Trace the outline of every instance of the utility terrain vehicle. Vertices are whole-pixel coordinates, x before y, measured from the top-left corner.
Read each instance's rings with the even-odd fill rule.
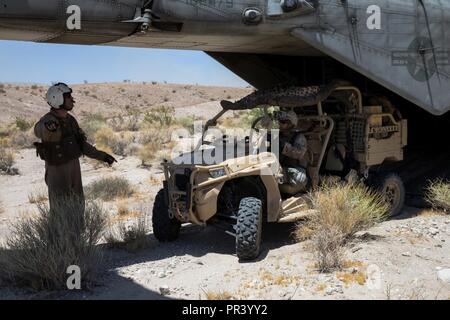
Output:
[[[235,238],[237,258],[244,260],[255,259],[260,251],[263,223],[291,222],[304,217],[310,212],[306,203],[304,194],[283,195],[279,188],[283,176],[277,155],[271,148],[271,136],[264,135],[258,139],[246,138],[245,154],[237,155],[235,146],[226,143],[221,146],[214,146],[205,142],[204,136],[193,152],[182,155],[193,158],[193,154],[224,148],[227,158],[221,163],[209,165],[205,163],[195,164],[177,164],[172,161],[163,163],[165,177],[164,186],[156,196],[153,212],[153,228],[155,237],[161,242],[177,240],[182,223],[191,223],[204,226],[209,225],[217,226]],[[341,86],[330,89],[305,87],[298,91],[304,95],[294,107],[286,108],[281,100],[279,108],[293,110],[298,114],[298,129],[303,131],[308,143],[308,165],[307,170],[310,188],[317,188],[323,175],[331,175],[343,177],[352,175],[378,188],[385,196],[390,205],[390,215],[397,215],[403,207],[405,193],[402,181],[396,174],[383,172],[383,164],[403,160],[403,148],[407,142],[407,122],[401,118],[398,112],[382,99],[378,99],[379,105],[363,106],[361,93],[355,86]],[[274,127],[276,123],[274,113],[267,112],[254,121],[252,134],[262,133],[261,127]],[[206,124],[205,130],[217,124],[217,120],[228,110],[245,110],[246,106],[230,104]],[[257,156],[251,155],[252,141],[259,141]],[[262,145],[269,146],[265,151]],[[230,137],[223,136],[224,141]]]

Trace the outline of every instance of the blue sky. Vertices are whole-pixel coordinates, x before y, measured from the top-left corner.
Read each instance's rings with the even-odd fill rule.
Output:
[[[52,82],[82,83],[86,80],[91,83],[98,82],[120,82],[126,79],[134,81],[153,81],[175,83],[196,83],[206,85],[235,86],[244,86],[248,84],[211,58],[202,52],[173,50],[123,48],[100,46],[88,46],[45,44],[11,41],[0,41],[0,82],[27,83],[37,83],[48,84]]]

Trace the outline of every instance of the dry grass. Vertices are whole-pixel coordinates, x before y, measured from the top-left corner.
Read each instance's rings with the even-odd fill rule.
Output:
[[[140,114],[136,111],[130,111],[125,115],[121,115],[114,117],[108,121],[108,123],[114,131],[139,131],[141,126],[141,118]]]
[[[36,141],[36,138],[33,131],[34,121],[27,120],[20,117],[16,117],[15,121],[11,123],[0,128],[0,139],[2,140],[1,144],[3,147],[26,148],[33,148],[33,142]]]
[[[318,230],[314,233],[311,239],[313,248],[317,263],[317,266],[320,272],[330,272],[334,270],[338,270],[342,268],[344,256],[344,250],[343,246],[344,236],[341,231],[336,228],[327,228],[329,229]]]
[[[143,145],[150,143],[157,143],[161,145],[163,145],[168,144],[171,140],[171,133],[174,128],[175,130],[175,127],[169,127],[164,130],[152,128],[150,128],[140,131],[139,135],[138,142]]]
[[[80,126],[89,138],[93,138],[98,131],[106,127],[107,126],[106,119],[104,116],[98,113],[88,113],[83,119],[80,123]]]
[[[154,142],[150,142],[152,143],[148,143],[140,148],[138,154],[138,156],[141,161],[141,165],[145,167],[146,166],[151,166],[152,162],[157,158],[157,153],[160,149],[161,147],[162,146]]]
[[[126,216],[130,214],[130,211],[129,206],[127,202],[122,200],[123,201],[119,201],[117,205],[117,214],[120,216]]]
[[[36,190],[28,195],[28,197],[29,203],[34,204],[38,204],[46,202],[48,199],[48,192],[44,190]]]
[[[14,168],[15,160],[15,156],[13,152],[12,151],[5,148],[0,148],[0,173],[1,173],[9,175],[16,175],[19,173],[17,168]]]
[[[298,225],[295,234],[296,239],[300,241],[310,239],[316,256],[318,268],[322,272],[329,272],[343,267],[343,249],[347,240],[351,238],[356,232],[372,226],[386,218],[388,211],[388,207],[381,195],[364,186],[357,184],[345,184],[334,182],[330,182],[322,187],[319,191],[313,192],[310,196],[312,205],[316,212],[304,223]]]
[[[332,183],[323,186],[320,190],[311,194],[310,197],[312,205],[316,212],[306,224],[300,224],[296,232],[296,237],[299,241],[304,239],[303,228],[306,227],[306,231],[312,235],[318,230],[336,228],[346,239],[351,237],[357,232],[370,227],[386,219],[388,212],[388,206],[384,201],[382,196],[376,192],[365,186],[357,184]]]
[[[117,198],[123,198],[131,196],[135,192],[128,180],[124,178],[120,177],[109,177],[107,178],[103,178],[99,180],[93,182],[89,184],[86,188],[86,193],[89,199],[101,199],[105,201],[109,201],[113,200]]]
[[[157,178],[153,176],[152,176],[148,179],[148,183],[151,185],[161,185],[163,180],[163,178]]]
[[[16,117],[14,123],[18,130],[23,131],[27,131],[31,129],[34,125],[34,123],[36,122],[27,120],[21,117]]]
[[[347,269],[351,268],[362,267],[365,265],[364,263],[360,261],[346,260],[344,261],[343,262],[343,268]]]
[[[206,300],[234,300],[235,298],[233,294],[227,291],[213,291],[209,290],[204,292]]]
[[[104,127],[97,131],[95,135],[95,141],[99,149],[103,150],[108,149],[112,150],[113,153],[122,156],[131,155],[133,152],[133,148],[129,148],[133,146],[134,138],[133,134],[129,132],[121,132],[117,133],[113,131],[110,127]]]
[[[450,182],[439,179],[435,181],[430,182],[429,186],[427,188],[425,197],[427,201],[434,209],[438,210],[442,210],[446,212],[450,212]]]
[[[344,283],[345,286],[348,287],[353,284],[356,283],[362,286],[363,285],[365,284],[367,280],[367,276],[365,272],[363,271],[358,271],[354,272],[338,272],[337,274],[337,278]]]
[[[16,130],[12,131],[9,137],[9,143],[12,147],[17,148],[34,148],[33,144],[36,140],[36,138],[34,134],[32,129],[26,131]]]
[[[81,270],[81,281],[84,287],[93,281],[101,259],[96,245],[105,227],[105,216],[101,207],[94,203],[88,202],[85,209],[76,198],[71,197],[52,204],[52,211],[45,205],[38,203],[39,215],[21,220],[13,226],[11,235],[0,251],[0,267],[2,271],[1,276],[6,282],[32,287],[36,290],[55,289],[65,289],[67,280],[67,268],[72,265],[78,265]]]
[[[105,240],[110,248],[119,248],[124,249],[130,252],[137,252],[149,248],[151,244],[148,234],[149,232],[149,223],[147,219],[145,214],[141,214],[132,220],[131,224],[127,224],[121,221],[119,224],[111,226],[106,235],[105,236]]]
[[[323,292],[327,287],[327,285],[323,283],[322,283],[318,285],[317,285],[314,290],[316,291],[314,292]]]
[[[260,281],[254,282],[254,278],[252,281],[248,281],[243,283],[243,288],[248,289],[262,289],[274,286],[287,287],[293,284],[298,285],[302,279],[296,275],[292,275],[284,273],[274,273],[270,271],[264,269],[260,269],[257,275],[259,280]]]

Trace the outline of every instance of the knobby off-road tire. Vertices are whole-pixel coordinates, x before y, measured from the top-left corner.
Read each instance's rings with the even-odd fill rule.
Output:
[[[389,211],[389,216],[394,217],[400,214],[404,206],[405,200],[405,188],[402,179],[396,174],[392,173],[390,174],[380,175],[376,180],[376,186],[379,191],[383,196],[390,206]]]
[[[173,241],[177,239],[179,235],[181,226],[181,222],[174,218],[169,218],[168,207],[165,200],[165,190],[161,189],[157,194],[155,198],[153,209],[152,222],[154,235],[160,242],[164,242]]]
[[[241,199],[239,207],[237,224],[236,225],[236,251],[237,257],[241,260],[250,260],[254,259],[259,255],[260,249],[263,219],[262,212],[262,201],[253,197],[247,197],[242,199]]]

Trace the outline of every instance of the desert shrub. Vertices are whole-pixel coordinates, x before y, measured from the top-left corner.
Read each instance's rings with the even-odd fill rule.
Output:
[[[11,131],[9,138],[9,142],[12,147],[21,148],[33,148],[33,144],[36,140],[37,139],[32,129],[31,129],[27,131],[23,131],[15,130]]]
[[[219,120],[220,125],[227,128],[235,128],[233,127],[242,128],[250,128],[253,122],[258,118],[264,115],[264,108],[257,108],[255,109],[247,110],[245,111],[233,112],[231,116],[224,117]],[[272,111],[276,109],[272,108],[269,110]]]
[[[38,204],[39,215],[24,219],[13,225],[12,233],[0,252],[0,267],[3,280],[20,285],[29,286],[37,290],[52,289],[66,289],[67,273],[67,268],[72,265],[80,266],[83,287],[93,281],[101,261],[101,257],[96,245],[101,236],[106,224],[105,216],[100,206],[92,202],[88,202],[84,210],[80,202],[75,196],[52,203],[51,211],[46,205]]]
[[[112,226],[105,235],[105,240],[110,248],[121,248],[131,252],[136,252],[148,248],[150,245],[150,240],[148,236],[149,230],[149,223],[147,219],[145,214],[142,214],[132,220],[132,222],[127,224],[123,222],[121,222],[117,225]]]
[[[176,123],[180,126],[186,129],[191,133],[189,134],[194,134],[194,123],[200,119],[194,115],[192,116],[182,117],[177,119]]]
[[[20,117],[16,117],[14,123],[17,128],[22,132],[27,131],[33,127],[34,125],[34,121],[29,121],[25,119]]]
[[[117,198],[122,198],[131,196],[134,192],[134,191],[130,183],[127,179],[120,177],[110,177],[104,178],[93,182],[89,184],[86,188],[86,193],[89,199],[101,199],[105,201],[110,201]]]
[[[31,204],[37,204],[46,202],[48,199],[48,194],[46,190],[35,190],[35,191],[31,193],[28,195],[28,199]]]
[[[151,162],[157,158],[157,151],[162,147],[156,142],[150,142],[141,147],[138,153],[138,156],[141,161],[141,165],[143,166],[147,166],[151,165]]]
[[[141,117],[139,113],[133,111],[129,111],[126,115],[121,115],[113,118],[108,121],[108,123],[112,128],[115,131],[139,131],[141,122]]]
[[[297,240],[311,239],[313,248],[317,258],[317,262],[320,270],[325,272],[339,267],[342,260],[341,254],[343,247],[346,243],[356,232],[372,226],[386,218],[388,214],[388,206],[380,194],[363,185],[337,182],[330,182],[323,185],[321,189],[310,194],[310,199],[315,213],[305,222],[298,225],[295,232]]]
[[[140,144],[144,145],[150,143],[156,143],[162,145],[169,143],[171,140],[171,130],[161,130],[153,128],[151,128],[139,132],[138,141]]]
[[[134,137],[131,133],[127,132],[120,132],[116,133],[110,127],[106,127],[99,130],[95,135],[95,141],[100,149],[110,149],[114,153],[118,155],[124,156],[128,155],[129,150],[129,146],[134,142]]]
[[[15,161],[15,157],[13,152],[5,148],[0,148],[0,173],[5,174],[12,175],[16,175],[19,173],[17,168],[14,167]]]
[[[3,139],[0,134],[0,148],[6,148],[10,147],[10,142],[9,138],[4,137]]]
[[[442,180],[443,179],[438,179],[438,180],[430,182],[426,190],[425,197],[426,201],[434,208],[438,210],[443,210],[446,212],[450,212],[450,182]]]
[[[32,85],[31,88],[33,90],[37,90],[39,88],[38,85]]]
[[[143,121],[148,124],[158,124],[161,126],[169,126],[173,123],[174,119],[175,111],[173,107],[160,106],[160,107],[155,108],[145,114],[144,119]]]
[[[106,127],[107,126],[106,119],[104,116],[98,113],[92,113],[94,114],[89,114],[84,117],[80,124],[80,126],[86,134],[90,138],[94,137],[97,132],[101,129]]]
[[[336,182],[330,182],[311,194],[310,197],[313,207],[317,213],[310,218],[308,225],[309,228],[315,230],[336,227],[343,234],[345,238],[349,238],[359,231],[372,226],[379,222],[383,221],[388,215],[388,206],[383,199],[382,195],[364,185]]]
[[[341,269],[343,264],[344,258],[343,246],[344,236],[340,230],[334,226],[330,228],[317,230],[311,237],[312,246],[316,260],[318,268],[320,272],[328,272]]]

